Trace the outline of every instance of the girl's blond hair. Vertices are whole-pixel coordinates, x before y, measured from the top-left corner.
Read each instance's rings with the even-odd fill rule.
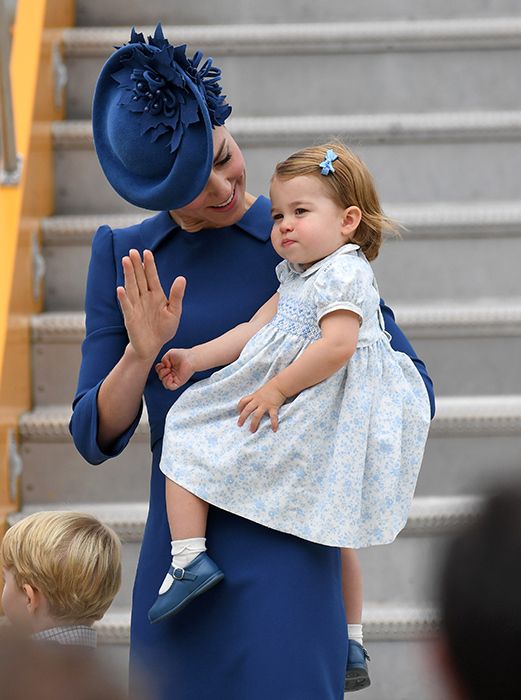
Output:
[[[363,161],[339,140],[306,148],[293,154],[276,166],[274,177],[283,180],[289,180],[299,176],[313,176],[320,180],[333,200],[343,209],[356,205],[361,211],[362,217],[359,225],[351,237],[351,242],[358,244],[369,261],[377,257],[381,245],[384,229],[397,234],[398,225],[391,219],[383,214],[372,176]],[[320,164],[325,159],[327,150],[333,150],[338,157],[332,163],[334,171],[322,176]]]
[[[121,545],[118,537],[111,529],[90,515],[74,512],[57,511],[35,513],[18,522],[7,531],[2,542],[0,552],[3,567],[12,572],[15,582],[21,588],[27,583],[42,593],[48,602],[50,614],[57,619],[78,624],[90,624],[102,618],[112,602],[121,585]]]

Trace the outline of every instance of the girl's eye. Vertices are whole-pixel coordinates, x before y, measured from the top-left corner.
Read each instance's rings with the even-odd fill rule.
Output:
[[[295,211],[296,214],[298,215],[306,213],[307,210],[303,209],[305,208],[297,208]]]
[[[273,220],[274,221],[278,221],[282,219],[282,215],[280,214],[275,214],[272,216]]]

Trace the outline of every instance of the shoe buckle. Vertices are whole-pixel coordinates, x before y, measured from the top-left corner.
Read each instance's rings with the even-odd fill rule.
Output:
[[[176,580],[181,580],[184,578],[185,574],[185,569],[180,567],[177,567],[173,569],[173,578]],[[180,575],[177,575],[177,572],[180,572]]]

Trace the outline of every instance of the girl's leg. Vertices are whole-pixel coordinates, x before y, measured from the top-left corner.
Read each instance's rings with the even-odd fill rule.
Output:
[[[356,550],[344,548],[341,552],[342,568],[342,583],[344,603],[346,612],[346,617],[349,625],[355,624],[359,625],[362,621],[363,591],[363,581],[362,572]]]
[[[348,662],[346,672],[345,688],[348,693],[354,691],[364,689],[370,685],[367,664],[368,657],[363,645],[362,618],[363,594],[363,581],[362,572],[356,550],[350,549],[342,549],[341,553],[342,567],[342,580],[343,594],[348,630],[348,636],[350,641]]]
[[[166,477],[166,506],[168,519],[172,540],[177,540],[189,538],[205,537],[208,511],[208,504],[193,494]]]
[[[211,588],[222,580],[223,574],[215,563],[206,554],[206,527],[208,511],[208,504],[166,477],[165,493],[167,514],[172,540],[172,562],[158,592],[158,596],[147,614],[151,623],[159,622],[179,612],[195,598]]]

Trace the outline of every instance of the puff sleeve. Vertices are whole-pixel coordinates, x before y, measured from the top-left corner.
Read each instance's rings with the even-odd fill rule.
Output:
[[[86,336],[82,346],[82,359],[76,393],[73,403],[73,411],[69,426],[76,448],[85,459],[92,464],[99,464],[109,458],[116,456],[124,449],[138,425],[142,411],[142,405],[133,423],[111,446],[110,451],[102,451],[97,443],[98,421],[97,396],[102,382],[121,358],[128,342],[128,337],[116,295],[117,277],[113,241],[113,233],[109,226],[101,226],[93,238],[91,259],[87,278],[86,297]]]
[[[338,310],[347,310],[359,315],[361,325],[363,320],[363,310],[364,302],[371,287],[372,273],[368,265],[351,255],[342,255],[332,260],[330,265],[319,271],[314,287],[318,323],[325,315]]]

